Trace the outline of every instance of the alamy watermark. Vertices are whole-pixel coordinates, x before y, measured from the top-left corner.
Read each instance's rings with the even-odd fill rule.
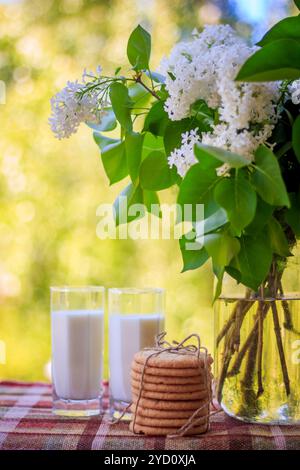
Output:
[[[153,204],[149,207],[139,203],[128,205],[128,200],[126,196],[119,196],[117,204],[112,205],[110,204],[100,204],[97,209],[96,214],[100,219],[97,225],[96,232],[99,239],[105,239],[159,240],[180,239],[184,238],[186,250],[199,250],[203,247],[204,239],[204,204],[185,204],[182,206],[178,204]]]

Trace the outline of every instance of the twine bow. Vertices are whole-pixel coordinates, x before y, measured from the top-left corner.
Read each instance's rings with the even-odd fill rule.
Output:
[[[136,404],[136,412],[134,413],[133,424],[133,432],[135,432],[136,417],[138,408],[142,395],[146,370],[149,361],[152,357],[156,357],[167,352],[175,354],[196,356],[200,359],[201,352],[204,352],[204,367],[205,387],[208,393],[208,398],[187,420],[185,424],[178,429],[174,434],[167,436],[170,437],[175,437],[184,436],[187,432],[198,424],[203,424],[204,420],[207,424],[206,432],[209,426],[209,418],[214,412],[210,414],[210,403],[215,408],[212,398],[211,380],[211,375],[208,366],[208,352],[206,348],[201,345],[201,340],[199,335],[194,333],[188,336],[180,342],[174,341],[170,343],[165,340],[166,332],[160,332],[155,339],[155,348],[146,348],[143,350],[154,350],[154,352],[147,357],[143,366],[140,385],[139,392]],[[185,344],[193,338],[197,340],[197,346],[193,344]],[[118,420],[119,421],[133,403],[130,403]],[[205,415],[199,416],[199,415],[204,408],[208,409]],[[201,368],[199,360],[199,370]]]
[[[145,348],[145,350],[157,349],[159,353],[168,351],[169,352],[173,352],[183,354],[190,354],[188,353],[197,354],[200,358],[201,349],[205,351],[207,356],[207,349],[201,346],[201,340],[199,335],[194,333],[189,335],[185,339],[179,342],[173,340],[171,344],[165,340],[166,332],[160,332],[155,338],[155,348]],[[184,344],[192,338],[196,338],[198,347],[192,344],[188,345]],[[152,358],[152,355],[148,356]]]

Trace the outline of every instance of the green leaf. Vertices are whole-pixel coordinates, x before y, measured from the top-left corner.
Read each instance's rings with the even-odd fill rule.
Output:
[[[139,83],[135,83],[129,86],[128,87],[128,92],[130,99],[132,103],[132,108],[131,113],[134,114],[140,114],[143,110],[142,108],[147,108],[152,97],[152,95]]]
[[[213,190],[211,190],[208,195],[209,196],[205,198],[204,214],[204,218],[207,219],[213,215],[219,210],[221,209],[222,210],[218,204],[216,202],[213,196]]]
[[[279,256],[286,257],[290,255],[290,252],[287,240],[282,227],[278,220],[273,217],[268,221],[268,232],[272,249],[274,253],[278,254]]]
[[[226,213],[224,209],[222,208],[221,208],[208,217],[204,219],[203,223],[204,225],[204,234],[206,234],[215,230],[226,224],[228,222],[228,218]]]
[[[230,235],[223,233],[217,233],[205,235],[204,240],[204,245],[207,252],[212,258],[214,265],[221,267],[224,267],[228,265],[233,257],[236,256],[240,249],[240,244],[237,238],[231,237]]]
[[[282,20],[277,23],[269,30],[258,44],[261,47],[267,44],[276,40],[283,39],[293,39],[300,42],[300,17],[298,16],[292,17],[286,18]]]
[[[245,228],[245,232],[248,234],[256,235],[257,234],[266,226],[274,210],[274,207],[268,204],[262,199],[258,196],[257,197],[257,201],[256,212],[254,218],[251,223],[247,226]]]
[[[270,269],[272,261],[272,250],[270,245],[270,241],[266,233],[261,233],[256,236],[242,236],[240,239],[241,249],[234,261],[234,266],[240,273],[240,281],[246,286],[256,291],[265,279]]]
[[[142,153],[142,160],[144,160],[149,154],[155,150],[158,151],[164,152],[164,147],[163,138],[159,136],[158,137],[148,132],[145,134]]]
[[[221,166],[221,162],[209,153],[208,153],[204,151],[196,145],[194,147],[194,151],[196,159],[198,160],[200,165],[203,170],[211,169],[215,169]]]
[[[222,292],[223,279],[224,275],[225,269],[222,267],[213,266],[214,273],[217,278],[217,283],[215,289],[213,300],[213,303],[219,298]]]
[[[276,150],[275,154],[278,160],[280,160],[280,158],[287,154],[288,151],[293,147],[292,142],[288,141],[289,142],[285,142],[285,144],[277,150]],[[275,142],[277,141],[274,138]]]
[[[106,146],[101,153],[101,156],[104,168],[107,175],[111,185],[121,180],[128,175],[127,162],[126,163],[125,145],[124,141],[115,143]]]
[[[167,71],[168,76],[173,80],[171,81],[175,81],[176,79],[175,75],[170,71]]]
[[[182,272],[185,272],[189,270],[193,270],[198,268],[205,264],[205,262],[210,258],[204,247],[201,248],[200,244],[194,241],[196,235],[194,231],[191,231],[180,239],[179,240],[180,248],[182,256],[183,261],[183,265]],[[193,249],[186,249],[192,246],[191,245],[195,248]]]
[[[293,149],[298,160],[300,163],[300,116],[299,114],[294,122],[292,130],[292,141]]]
[[[280,168],[277,159],[271,150],[264,146],[260,146],[255,153],[255,170],[252,176],[252,182],[261,198],[271,205],[276,206],[285,206],[290,207],[290,203],[284,182],[282,178]]]
[[[161,217],[160,203],[156,192],[143,190],[139,185],[135,187],[131,182],[118,196],[114,203],[114,212],[116,225],[128,223],[136,219],[141,218],[145,215],[145,209],[154,216]],[[136,214],[129,214],[130,210],[135,203],[141,205],[141,211],[138,210]]]
[[[159,101],[154,103],[154,104],[147,115],[144,123],[143,132],[148,131],[155,135],[159,136],[163,136],[166,128],[169,122],[168,115],[164,109],[164,101]]]
[[[233,266],[235,260],[234,259],[230,265],[226,267],[225,271],[234,279],[239,283],[241,282],[241,275],[240,271]]]
[[[168,156],[175,148],[181,147],[182,138],[182,134],[198,126],[196,124],[191,118],[186,118],[179,121],[171,121],[168,125],[165,130],[164,139],[165,151]]]
[[[202,132],[207,132],[211,130],[213,124],[215,124],[216,113],[214,109],[209,108],[207,104],[204,100],[200,99],[193,103],[190,109],[190,114],[195,122],[195,126]]]
[[[102,152],[106,146],[113,144],[119,143],[121,142],[120,139],[115,139],[105,136],[99,132],[95,132],[97,131],[93,132],[93,136],[94,140],[99,147]]]
[[[204,171],[199,164],[194,164],[188,171],[180,186],[178,198],[177,203],[184,209],[184,204],[191,204],[193,209],[192,214],[192,220],[196,220],[196,204],[206,204],[208,200],[212,198],[212,192],[218,178],[214,169],[208,169]],[[183,210],[183,214],[186,215],[186,211]]]
[[[197,223],[193,223],[196,234],[196,240],[202,239],[203,235],[209,234],[211,232],[215,231],[221,227],[228,223],[228,220],[226,212],[224,209],[219,207],[220,206],[215,207],[214,212],[210,213],[212,211],[208,210],[208,217],[207,214],[207,209],[210,204],[205,204],[203,214],[202,213],[203,219],[198,219]],[[180,219],[180,213],[177,218]]]
[[[197,157],[200,162],[201,158],[201,155],[207,155],[213,157],[218,160],[222,162],[230,164],[231,167],[236,168],[240,168],[249,165],[249,161],[246,157],[224,150],[220,148],[206,145],[199,143],[195,144],[195,152]]]
[[[129,215],[129,208],[134,204],[143,204],[143,191],[139,186],[135,187],[130,183],[120,194],[115,201],[113,205],[114,211],[115,222],[117,226],[121,224],[129,223],[137,218],[141,218],[144,214]]]
[[[136,181],[139,175],[139,171],[142,157],[142,151],[143,145],[144,135],[135,132],[131,132],[126,134],[125,139],[125,143],[127,163],[129,174],[133,183]]]
[[[127,87],[121,83],[115,82],[110,85],[110,98],[114,113],[118,121],[123,128],[128,131],[132,130],[131,110],[133,103],[129,96]]]
[[[167,89],[166,91],[166,86],[164,84],[159,88],[161,89],[157,89],[156,92],[160,99],[160,100],[165,102],[169,95]]]
[[[300,10],[300,0],[294,0],[294,2],[299,10]]]
[[[160,190],[165,189],[173,185],[176,179],[176,173],[175,169],[171,169],[168,164],[167,158],[165,154],[159,151],[154,151],[149,154],[141,164],[140,173],[140,181],[141,185],[144,189],[153,190]]]
[[[128,41],[127,48],[127,56],[130,63],[135,70],[142,70],[149,69],[149,63],[151,51],[151,37],[149,33],[139,25],[135,29],[131,34]]]
[[[297,41],[290,39],[280,39],[268,44],[253,54],[245,63],[240,70],[235,80],[241,81],[256,82],[263,81],[294,80],[300,77],[300,45]]]
[[[252,221],[255,215],[257,199],[256,197],[256,193],[250,183],[242,174],[243,173],[236,171],[234,178],[222,178],[215,187],[214,194],[215,199],[220,206],[225,208],[230,222],[233,227],[238,233]]]
[[[111,131],[116,128],[117,124],[116,118],[112,108],[110,108],[105,110],[105,114],[102,117],[100,123],[97,124],[89,122],[87,124],[89,127],[97,131],[102,132],[106,132]]]
[[[287,223],[291,228],[295,234],[297,238],[300,238],[300,195],[295,193],[289,193],[291,203],[291,207],[285,213],[285,220]]]
[[[160,202],[157,193],[154,191],[143,190],[143,200],[144,204],[147,209],[147,211],[153,215],[156,215],[157,217],[161,217]],[[151,206],[155,205],[155,210],[154,212],[154,207]]]

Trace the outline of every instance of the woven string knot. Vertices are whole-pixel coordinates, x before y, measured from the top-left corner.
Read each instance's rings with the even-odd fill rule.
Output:
[[[184,354],[185,352],[190,353],[198,354],[200,356],[201,349],[207,352],[206,348],[202,348],[199,334],[193,333],[186,337],[183,341],[179,342],[173,340],[171,344],[167,341],[165,339],[167,332],[161,332],[156,336],[155,341],[155,349],[172,352],[179,352]],[[195,338],[197,342],[197,346],[192,344],[185,345],[186,342],[193,338]]]
[[[165,340],[166,332],[160,332],[155,339],[155,348],[146,348],[143,350],[151,350],[154,352],[148,355],[143,365],[140,386],[136,404],[136,410],[133,417],[133,432],[135,432],[136,417],[144,386],[144,379],[147,366],[149,361],[152,357],[161,355],[167,352],[175,354],[190,355],[197,355],[199,360],[202,350],[204,354],[204,384],[207,391],[207,400],[188,418],[186,423],[173,434],[168,437],[174,437],[183,436],[189,432],[192,428],[198,424],[203,423],[205,417],[207,421],[207,430],[209,426],[210,406],[212,402],[211,375],[208,364],[208,352],[206,348],[201,345],[200,335],[193,333],[180,342],[175,341],[169,342]],[[185,344],[192,339],[196,339],[197,345],[192,344]],[[199,415],[203,409],[207,410],[206,414],[199,417]]]

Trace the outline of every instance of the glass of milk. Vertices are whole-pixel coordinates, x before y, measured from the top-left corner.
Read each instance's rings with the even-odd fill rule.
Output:
[[[104,287],[93,286],[81,287],[67,287],[51,287],[51,320],[52,342],[52,371],[53,393],[53,412],[58,415],[71,416],[89,416],[99,414],[101,410],[101,399],[102,391],[101,387],[103,363],[104,337],[104,299],[105,291]]]
[[[133,359],[135,353],[146,347],[153,347],[155,343],[155,336],[164,329],[165,297],[165,290],[157,288],[138,289],[136,288],[111,288],[108,292],[109,326],[109,362],[110,376],[109,380],[110,386],[110,405],[111,413],[114,417],[118,417],[120,413],[131,401],[131,385],[130,372]],[[127,413],[124,418],[129,417]]]

